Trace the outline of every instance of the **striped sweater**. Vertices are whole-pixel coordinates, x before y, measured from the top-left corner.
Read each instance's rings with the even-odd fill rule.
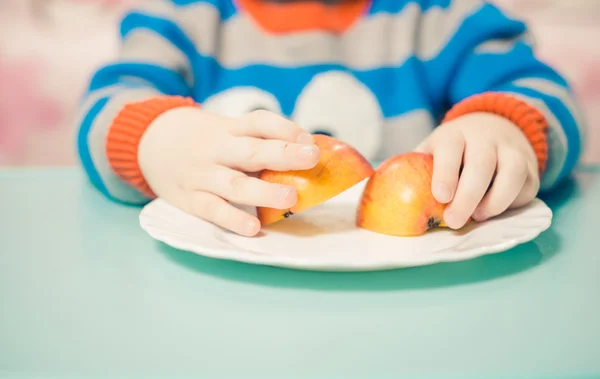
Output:
[[[94,73],[80,110],[78,148],[81,162],[93,185],[112,200],[132,204],[143,204],[151,199],[137,165],[137,145],[145,128],[162,112],[177,106],[197,105],[208,111],[235,117],[256,109],[266,109],[284,115],[311,132],[330,134],[351,144],[369,159],[378,160],[413,149],[460,104],[462,111],[490,111],[505,115],[517,123],[527,118],[522,104],[543,118],[544,128],[533,130],[524,120],[521,126],[534,146],[542,167],[542,191],[551,189],[572,171],[580,155],[583,121],[567,82],[554,70],[534,56],[532,39],[525,24],[492,4],[481,0],[285,0],[146,0],[125,16],[120,26],[122,42],[118,58]]]

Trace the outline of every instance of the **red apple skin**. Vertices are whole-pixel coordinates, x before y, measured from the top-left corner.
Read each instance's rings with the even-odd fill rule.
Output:
[[[322,203],[352,187],[373,174],[372,166],[358,151],[348,144],[337,139],[323,135],[314,135],[314,141],[320,150],[320,159],[316,166],[309,170],[278,171],[266,170],[261,173],[260,178],[268,182],[291,186],[297,189],[298,199],[295,205],[288,209],[278,209],[262,207],[257,207],[257,216],[263,226],[269,225],[299,213]]]
[[[437,201],[433,195],[431,189],[433,166],[433,156],[428,154],[412,152],[395,156],[383,162],[375,171],[367,183],[362,195],[357,212],[356,223],[358,227],[374,232],[387,235],[408,237],[422,235],[430,229],[446,226],[443,220],[443,215],[446,205]]]

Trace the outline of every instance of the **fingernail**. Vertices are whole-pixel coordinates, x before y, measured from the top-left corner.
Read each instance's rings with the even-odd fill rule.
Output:
[[[445,223],[451,228],[455,228],[457,221],[455,216],[452,211],[448,211],[444,212],[443,218]]]
[[[306,147],[302,147],[299,152],[299,156],[303,158],[309,158],[313,156],[315,154],[317,150],[316,146],[304,146]]]
[[[451,200],[451,196],[449,187],[447,185],[443,183],[438,183],[434,188],[434,197],[439,201],[443,203],[447,203]]]
[[[302,132],[297,138],[297,142],[300,144],[304,144],[309,145],[313,143],[313,139],[312,135],[306,132]]]
[[[246,234],[248,235],[252,235],[256,234],[256,230],[257,226],[256,221],[252,220],[248,221],[247,222],[245,228]]]

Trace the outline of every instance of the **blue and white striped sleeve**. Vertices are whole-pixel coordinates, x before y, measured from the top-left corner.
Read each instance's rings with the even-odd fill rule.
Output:
[[[197,56],[195,42],[191,36],[195,24],[201,24],[203,28],[211,28],[218,19],[217,8],[206,3],[178,5],[178,0],[148,0],[126,14],[120,25],[121,44],[118,55],[115,61],[101,68],[94,74],[80,107],[77,119],[78,134],[77,147],[81,163],[92,184],[102,193],[109,198],[119,202],[131,204],[143,204],[149,201],[149,197],[119,177],[110,165],[106,152],[107,136],[115,118],[126,105],[158,97],[172,96],[193,97],[193,90],[199,75],[195,67]],[[205,19],[192,20],[186,17],[185,7],[197,6],[198,10],[190,14],[204,16]]]
[[[526,25],[521,21],[489,2],[480,0],[429,0],[429,8],[423,15],[421,48],[432,58],[423,61],[432,101],[441,112],[470,97],[486,92],[494,92],[512,95],[532,106],[543,114],[548,125],[547,140],[548,156],[545,170],[541,179],[541,191],[550,190],[569,175],[576,165],[581,153],[582,135],[584,128],[584,120],[573,93],[566,80],[554,69],[540,60],[535,54],[532,36]],[[435,54],[430,51],[435,48]]]

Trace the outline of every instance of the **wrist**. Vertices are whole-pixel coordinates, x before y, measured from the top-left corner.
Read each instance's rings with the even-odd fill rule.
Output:
[[[164,114],[171,110],[178,108],[196,106],[193,100],[188,98],[169,96],[164,96],[127,104],[114,119],[107,136],[106,145],[106,153],[110,166],[117,176],[126,183],[150,198],[156,197],[154,193],[147,182],[140,166],[139,153],[140,144],[149,127]]]
[[[137,156],[137,162],[140,172],[154,195],[164,196],[168,184],[173,182],[173,174],[182,166],[185,160],[181,157],[184,151],[189,151],[192,146],[187,146],[188,141],[197,144],[197,138],[194,138],[194,131],[198,125],[197,114],[199,110],[195,107],[176,107],[162,113],[151,122],[140,139]]]

